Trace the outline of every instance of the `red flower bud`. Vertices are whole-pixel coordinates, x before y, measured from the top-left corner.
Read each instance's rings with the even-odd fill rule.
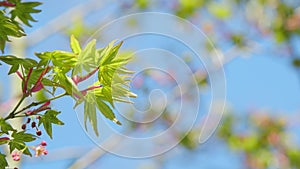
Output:
[[[36,122],[32,122],[31,125],[32,128],[36,127]]]
[[[39,136],[43,135],[42,134],[42,132],[43,131],[40,130],[36,131],[36,134]]]
[[[45,155],[49,154],[48,153],[48,150],[44,150],[43,153]]]
[[[47,146],[47,145],[46,141],[42,141],[41,144],[43,146]]]
[[[24,130],[26,129],[26,124],[22,124],[21,128]]]

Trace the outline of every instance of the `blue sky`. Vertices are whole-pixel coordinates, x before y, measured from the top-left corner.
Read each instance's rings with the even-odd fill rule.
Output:
[[[239,57],[233,60],[225,66],[225,70],[227,83],[227,103],[235,110],[240,113],[245,113],[251,110],[260,109],[271,110],[278,114],[295,115],[299,108],[300,92],[299,77],[291,66],[289,58],[275,56],[271,56],[266,52],[262,53],[248,58]],[[214,139],[212,139],[193,152],[190,152],[181,148],[176,148],[165,154],[167,159],[161,158],[166,161],[163,168],[169,169],[190,168],[190,169],[201,168],[213,169],[226,168],[236,169],[241,168],[241,162],[234,152],[230,152],[223,144]],[[85,151],[97,146],[88,137],[78,121],[76,113],[72,108],[74,103],[69,97],[60,101],[54,101],[52,106],[64,112],[59,116],[65,123],[64,127],[56,126],[53,129],[53,140],[49,140],[47,136],[42,137],[48,142],[49,155],[51,150],[58,149],[65,147],[78,147]],[[87,1],[81,0],[66,1],[53,0],[49,1],[44,1],[41,8],[43,12],[34,16],[39,21],[32,24],[34,28],[25,28],[29,34],[38,28],[46,24],[51,20],[63,13],[75,5],[86,2]],[[111,154],[107,154],[93,164],[90,168],[136,168],[144,165],[155,166],[152,159],[132,159],[120,157]],[[56,34],[48,38],[44,41],[31,48],[27,52],[28,56],[32,56],[34,51],[41,51],[58,49],[65,50],[69,50],[68,39],[60,34]],[[56,168],[61,169],[65,168],[72,163],[73,159],[54,161],[48,161],[46,156],[33,162],[25,160],[21,168],[28,169],[45,169]],[[6,82],[5,71],[0,72],[1,82]],[[9,86],[4,85],[4,89],[8,89]]]

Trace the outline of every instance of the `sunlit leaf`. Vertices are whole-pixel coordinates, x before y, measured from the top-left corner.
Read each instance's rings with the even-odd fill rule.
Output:
[[[79,43],[78,40],[73,36],[75,35],[71,35],[70,40],[70,46],[73,52],[73,53],[78,54],[81,52],[81,48]]]
[[[90,124],[91,124],[94,131],[97,136],[99,136],[98,128],[97,123],[97,117],[95,103],[93,97],[91,96],[92,97],[88,97],[86,102],[84,104],[84,120],[86,131],[87,129],[87,120],[88,120]]]
[[[121,125],[122,124],[118,121],[120,120],[117,120],[112,110],[106,103],[99,99],[100,100],[96,100],[97,107],[104,116],[112,121],[117,124]]]
[[[95,46],[96,44],[96,40],[92,40],[92,41],[88,43],[84,49],[79,53],[78,58],[78,59],[74,68],[72,72],[72,76],[78,75],[82,76],[84,69],[86,72],[90,72],[92,68],[93,69],[97,67],[96,62],[95,64],[96,50]]]

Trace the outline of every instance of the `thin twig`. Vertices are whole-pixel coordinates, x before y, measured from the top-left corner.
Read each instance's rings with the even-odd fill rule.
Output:
[[[16,117],[16,115],[21,113],[26,110],[34,106],[36,106],[47,102],[50,101],[60,98],[67,95],[67,93],[62,93],[64,94],[61,94],[55,97],[48,99],[38,102],[33,102],[30,104],[21,109],[22,110],[16,111],[17,109],[26,97],[23,96],[17,105],[14,109],[5,119],[6,120]]]

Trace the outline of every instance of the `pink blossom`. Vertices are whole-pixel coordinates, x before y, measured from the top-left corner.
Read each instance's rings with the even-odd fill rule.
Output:
[[[13,153],[11,154],[14,161],[19,161],[20,159],[20,152],[16,151],[13,151],[15,152],[11,152]]]
[[[35,152],[35,157],[37,157],[43,155],[47,155],[48,154],[48,150],[46,150],[45,146],[39,145],[38,146],[34,148]]]

